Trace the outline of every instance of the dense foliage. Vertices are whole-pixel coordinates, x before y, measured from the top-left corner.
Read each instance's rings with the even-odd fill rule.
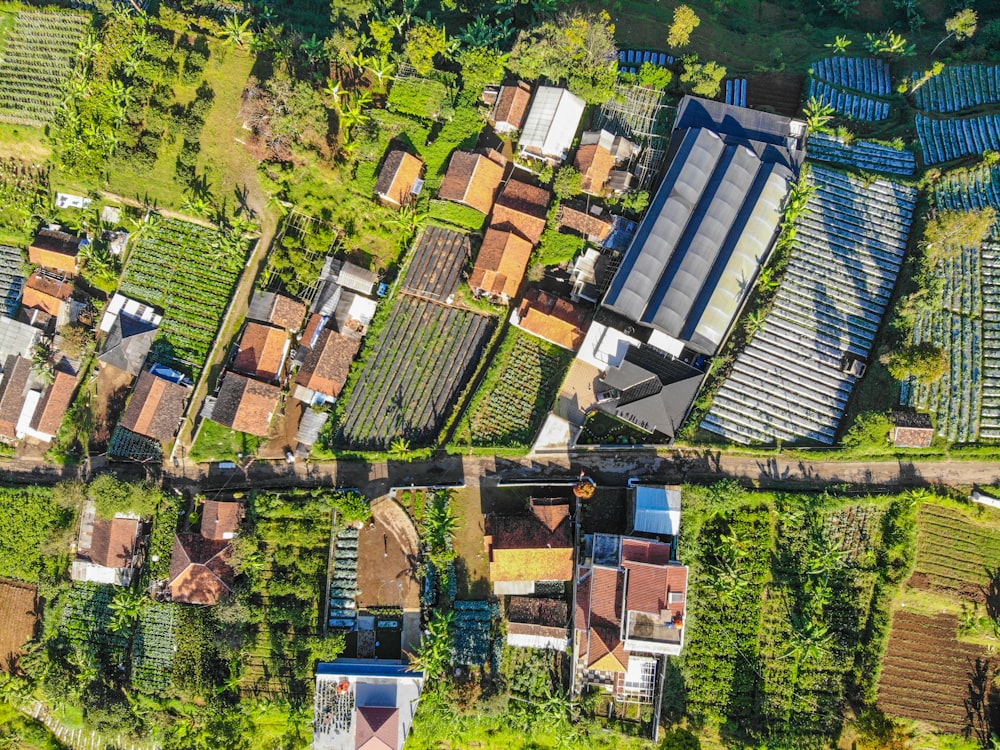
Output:
[[[68,549],[60,547],[59,542],[74,530],[75,513],[73,507],[66,503],[60,503],[50,488],[26,487],[22,488],[0,487],[0,575],[30,582],[37,582],[44,577],[59,577],[64,574],[58,569],[67,563],[66,556]]]

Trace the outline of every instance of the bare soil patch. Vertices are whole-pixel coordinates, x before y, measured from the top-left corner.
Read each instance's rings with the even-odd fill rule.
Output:
[[[805,80],[804,76],[798,74],[784,73],[758,73],[749,77],[747,87],[747,103],[750,108],[769,110],[788,117],[794,117],[798,115],[802,97],[802,93]]]
[[[360,531],[358,543],[358,588],[362,591],[356,600],[359,608],[382,606],[400,606],[407,610],[420,607],[420,589],[417,574],[419,543],[415,527],[404,509],[396,501],[384,500],[372,505],[373,519]]]
[[[94,446],[105,447],[125,407],[125,403],[132,384],[132,377],[125,371],[113,366],[102,366],[98,373],[96,385],[96,394],[94,402],[94,412],[96,425],[92,440]]]
[[[12,673],[18,670],[18,659],[22,646],[34,637],[40,618],[38,613],[40,609],[36,586],[0,578],[0,655],[0,672]]]

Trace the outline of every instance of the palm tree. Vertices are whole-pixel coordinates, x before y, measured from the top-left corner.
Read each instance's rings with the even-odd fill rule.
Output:
[[[826,44],[825,47],[831,49],[834,54],[844,54],[852,43],[850,39],[845,36],[838,35],[833,43]]]
[[[333,101],[333,109],[339,113],[341,109],[341,97],[346,96],[346,91],[344,90],[340,81],[336,81],[328,77],[324,91]]]
[[[396,67],[384,56],[377,57],[372,57],[366,58],[366,69],[370,71],[375,77],[380,90],[384,89],[384,84],[391,80]]]
[[[315,33],[309,39],[304,41],[301,46],[302,50],[310,64],[314,65],[325,57],[325,50],[323,40],[318,39]]]
[[[135,592],[130,589],[122,588],[115,595],[109,607],[113,613],[110,626],[113,631],[118,632],[130,629],[140,618],[149,601],[148,597],[139,592]]]
[[[221,34],[226,42],[231,46],[242,48],[248,44],[253,38],[253,33],[249,26],[253,20],[249,18],[242,21],[235,13],[225,18]]]

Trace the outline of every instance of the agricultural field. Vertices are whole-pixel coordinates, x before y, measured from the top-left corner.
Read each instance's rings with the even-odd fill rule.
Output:
[[[130,252],[119,289],[122,294],[155,306],[163,311],[163,318],[151,355],[154,360],[175,368],[192,377],[199,375],[213,346],[234,287],[242,271],[248,244],[241,238],[180,220],[153,217]]]
[[[989,588],[1000,571],[1000,523],[995,518],[989,525],[979,521],[973,513],[952,506],[926,503],[921,505],[918,514],[917,556],[914,574],[909,586],[940,591],[973,601],[985,601]]]
[[[91,20],[90,14],[59,11],[19,10],[13,14],[13,22],[0,49],[0,121],[20,125],[42,126],[51,121],[63,95],[63,88],[70,76],[81,44]]]
[[[494,318],[464,310],[402,296],[397,299],[389,316],[365,362],[335,429],[334,444],[359,449],[388,449],[394,440],[402,438],[412,447],[426,446],[434,441],[454,401],[475,369],[496,322]]]
[[[35,166],[16,159],[0,159],[0,241],[19,246],[28,242],[37,228],[38,216],[50,208],[49,185],[49,171],[47,167]]]
[[[0,578],[0,622],[4,623],[0,631],[0,673],[16,671],[18,656],[22,647],[35,637],[41,614],[37,586]]]
[[[843,723],[840,707],[846,701],[869,700],[885,633],[876,623],[908,566],[910,524],[907,498],[836,499],[795,496],[772,497],[724,484],[685,493],[685,524],[678,557],[691,567],[689,625],[683,671],[687,690],[685,711],[692,720],[728,725],[745,740],[755,742],[778,739],[798,747],[819,747],[839,738]]]
[[[515,448],[529,447],[553,401],[574,354],[568,351],[511,327],[505,334],[505,338],[475,396],[458,427],[454,442],[464,445]]]

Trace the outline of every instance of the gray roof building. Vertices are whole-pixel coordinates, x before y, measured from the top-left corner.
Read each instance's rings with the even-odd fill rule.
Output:
[[[680,104],[671,143],[672,161],[603,301],[607,308],[632,321],[676,339],[705,354],[717,353],[776,238],[785,198],[803,160],[804,124],[787,118],[687,96]]]
[[[116,367],[134,376],[138,375],[141,371],[147,355],[151,348],[159,328],[151,322],[121,312],[115,317],[99,357],[101,363]]]

